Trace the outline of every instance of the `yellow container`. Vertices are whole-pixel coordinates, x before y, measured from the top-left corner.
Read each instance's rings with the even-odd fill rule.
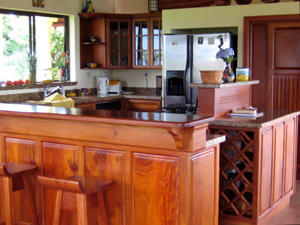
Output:
[[[236,68],[236,80],[239,81],[248,81],[249,79],[250,73],[251,73],[249,68]]]

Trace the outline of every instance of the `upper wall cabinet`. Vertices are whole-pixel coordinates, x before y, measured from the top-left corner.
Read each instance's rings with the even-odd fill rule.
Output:
[[[115,16],[112,18],[107,18],[107,32],[106,30],[107,38],[107,68],[131,68],[131,49],[132,51],[131,42],[131,18],[130,18],[124,16],[119,18]]]
[[[161,13],[133,14],[114,14],[92,13],[80,13],[80,69],[87,69],[112,68],[162,68],[162,24]],[[99,67],[93,68],[89,68],[85,65],[90,62],[99,63]]]
[[[137,17],[133,18],[133,33],[132,31],[133,37],[133,68],[161,68],[162,66],[162,22],[161,17],[154,16],[154,18],[151,14],[147,14],[148,17],[141,18]]]
[[[106,68],[106,42],[105,27],[106,23],[105,14],[99,13],[79,13],[80,21],[80,69],[89,69]],[[100,64],[97,68],[88,68],[86,64],[91,62]]]

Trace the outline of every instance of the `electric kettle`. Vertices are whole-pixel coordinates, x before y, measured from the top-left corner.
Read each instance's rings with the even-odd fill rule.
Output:
[[[97,94],[106,94],[108,93],[109,79],[106,77],[97,77]]]

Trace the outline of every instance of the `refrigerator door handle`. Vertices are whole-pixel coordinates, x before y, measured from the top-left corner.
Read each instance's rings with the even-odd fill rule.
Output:
[[[186,55],[186,61],[184,73],[184,85],[183,87],[185,98],[186,103],[188,103],[188,92],[186,83],[188,82],[187,79],[187,75],[189,67],[190,53],[190,40],[188,35],[187,34],[187,39],[186,50],[187,54]]]

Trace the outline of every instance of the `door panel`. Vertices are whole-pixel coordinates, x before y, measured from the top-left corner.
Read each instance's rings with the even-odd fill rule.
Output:
[[[260,80],[260,84],[252,86],[252,106],[260,108],[295,110],[300,110],[300,97],[299,93],[300,89],[300,48],[299,44],[300,34],[300,20],[299,15],[275,15],[277,16],[245,17],[244,22],[245,33],[244,40],[244,66],[250,68],[252,72],[252,80]],[[297,178],[300,179],[300,139],[298,136],[297,174]]]
[[[300,105],[296,104],[300,98],[299,94],[294,94],[299,92],[298,84],[300,84],[300,56],[299,51],[300,27],[300,22],[294,22],[292,23],[271,23],[269,26],[269,38],[269,61],[272,63],[269,63],[269,76],[272,77],[272,81],[273,87],[272,86],[273,93],[272,97],[273,103],[273,109],[280,109],[295,110],[300,109]]]

